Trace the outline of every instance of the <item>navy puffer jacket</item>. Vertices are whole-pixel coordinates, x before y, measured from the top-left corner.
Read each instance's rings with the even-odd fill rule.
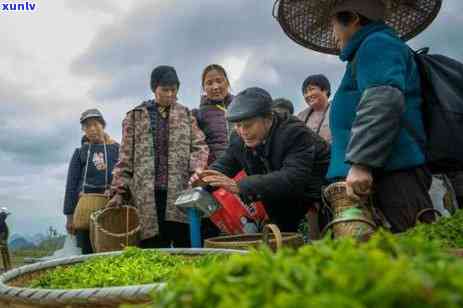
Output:
[[[113,140],[108,138],[106,146],[106,154],[103,144],[90,144],[83,138],[82,143],[82,147],[75,150],[69,165],[64,201],[63,211],[65,215],[72,215],[77,205],[80,192],[91,193],[97,193],[101,194],[105,192],[112,180],[112,172],[114,167],[118,160],[119,154],[119,144]],[[85,172],[87,164],[88,161],[87,173]]]
[[[216,101],[210,100],[205,97],[202,97],[199,109],[193,110],[193,113],[197,120],[200,128],[204,133],[206,137],[206,141],[210,150],[208,161],[208,166],[212,163],[224,153],[228,145],[229,139],[229,129],[228,124],[225,118],[225,110],[231,102],[233,98],[233,95],[229,95],[222,101]]]

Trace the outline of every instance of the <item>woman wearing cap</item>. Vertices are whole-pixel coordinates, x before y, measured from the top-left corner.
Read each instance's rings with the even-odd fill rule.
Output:
[[[76,234],[77,242],[78,246],[82,249],[83,254],[93,253],[89,237],[89,230],[75,229],[73,221],[74,217],[74,213],[79,202],[90,199],[95,195],[108,193],[112,177],[112,171],[118,159],[119,151],[119,144],[111,138],[104,131],[106,123],[101,113],[96,109],[91,109],[82,113],[80,120],[84,134],[81,143],[81,147],[75,150],[69,166],[64,202],[64,213],[67,217],[66,228],[70,234]]]
[[[141,246],[145,248],[164,247],[190,247],[189,232],[186,215],[175,206],[175,200],[182,191],[188,188],[188,180],[194,170],[206,167],[209,152],[204,135],[197,125],[196,120],[187,107],[177,103],[177,95],[180,84],[175,68],[168,66],[159,66],[152,71],[150,85],[154,95],[154,99],[146,101],[129,112],[123,122],[123,134],[119,161],[114,171],[114,178],[112,184],[110,206],[122,205],[129,202],[138,208],[140,214],[141,230]]]
[[[303,121],[306,125],[308,127],[318,134],[329,143],[331,143],[331,134],[329,126],[329,117],[330,105],[329,98],[331,94],[331,86],[329,81],[323,74],[313,75],[307,77],[303,83],[302,88],[302,92],[305,102],[309,106],[297,115],[299,119]]]
[[[289,27],[287,21],[292,18],[291,1],[281,0],[278,13],[280,22],[296,41],[310,48],[334,54],[340,54],[340,60],[347,63],[346,72],[332,103],[330,119],[332,138],[332,154],[328,176],[332,180],[346,179],[348,195],[355,200],[368,197],[374,189],[375,204],[383,212],[390,224],[392,232],[402,232],[413,226],[419,213],[433,207],[428,192],[431,181],[431,175],[426,168],[424,154],[409,132],[410,127],[421,138],[425,138],[421,108],[422,103],[419,74],[412,50],[403,42],[417,34],[432,22],[441,6],[441,0],[409,1],[392,0],[388,1],[374,0],[335,0],[329,1],[307,0],[304,4],[311,8],[311,15],[306,15],[304,22],[310,31],[303,33]],[[429,222],[432,218],[429,213],[422,218]]]

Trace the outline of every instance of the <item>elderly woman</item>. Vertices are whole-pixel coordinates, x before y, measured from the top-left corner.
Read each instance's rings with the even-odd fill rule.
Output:
[[[302,21],[315,26],[300,32],[296,29],[287,29],[293,38],[306,46],[320,51],[339,55],[340,60],[346,63],[345,74],[332,102],[330,114],[330,125],[332,136],[332,154],[327,177],[333,181],[345,180],[348,196],[355,200],[365,199],[371,196],[375,198],[375,206],[379,208],[390,223],[392,232],[403,232],[415,225],[419,213],[427,212],[421,217],[427,222],[433,218],[430,212],[432,205],[428,191],[431,181],[431,175],[425,165],[425,155],[419,145],[414,139],[412,133],[421,139],[425,138],[423,119],[420,75],[413,51],[403,42],[424,30],[432,21],[439,10],[441,1],[437,0],[426,1],[338,0],[321,1],[317,0],[307,0],[303,3],[312,13],[297,17]],[[281,24],[285,27],[285,10],[291,11],[291,6],[300,3],[282,0],[279,9]],[[298,6],[297,12],[304,10]]]
[[[152,71],[150,85],[154,95],[154,99],[146,101],[129,112],[123,122],[123,134],[119,161],[114,171],[114,177],[111,189],[112,198],[108,206],[115,206],[127,203],[131,203],[139,209],[141,225],[141,244],[142,248],[167,247],[190,247],[189,228],[186,215],[175,206],[175,201],[179,194],[188,187],[188,179],[195,170],[206,166],[209,152],[204,135],[198,127],[196,120],[187,107],[177,103],[177,95],[180,84],[175,68],[168,66],[159,66]]]
[[[112,177],[112,171],[118,159],[119,149],[119,144],[109,137],[104,131],[106,123],[100,111],[96,109],[91,109],[82,113],[80,120],[84,134],[81,147],[75,150],[69,166],[64,203],[64,213],[67,219],[66,226],[68,233],[76,235],[78,245],[82,250],[83,254],[92,253],[92,249],[89,236],[89,231],[80,229],[76,230],[73,222],[75,209],[79,202],[85,197],[92,197],[88,194],[104,194],[108,192]]]
[[[297,115],[299,119],[303,121],[309,128],[321,136],[327,142],[331,143],[331,132],[329,126],[330,103],[329,98],[331,94],[331,86],[327,77],[321,74],[307,76],[302,86],[302,91],[307,107]]]

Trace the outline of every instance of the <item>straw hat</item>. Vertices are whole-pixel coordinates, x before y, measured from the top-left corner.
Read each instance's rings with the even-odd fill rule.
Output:
[[[336,43],[330,19],[333,14],[342,10],[353,11],[357,12],[373,20],[383,20],[396,31],[400,38],[406,41],[414,37],[428,27],[438,14],[442,4],[442,0],[276,0],[274,7],[274,16],[279,22],[286,34],[297,43],[303,46],[320,52],[332,54],[338,54],[339,50]]]

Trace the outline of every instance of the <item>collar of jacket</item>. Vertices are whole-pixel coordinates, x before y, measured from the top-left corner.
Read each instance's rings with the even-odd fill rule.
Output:
[[[104,136],[104,143],[108,145],[114,144],[118,144],[118,142],[111,137],[105,131]],[[81,145],[83,146],[85,144],[90,144],[90,143],[87,137],[84,135],[81,139]]]
[[[148,100],[150,101],[146,101],[140,106],[138,107],[145,108],[149,111],[159,112],[164,118],[167,118],[169,114],[169,112],[172,108],[172,105],[165,107],[158,104],[157,104],[155,100]]]
[[[346,46],[342,49],[339,57],[343,62],[352,60],[356,52],[359,48],[365,39],[370,35],[377,32],[388,32],[392,34],[394,33],[394,30],[388,26],[383,22],[374,22],[363,27],[356,33],[354,35],[349,41]]]
[[[309,114],[315,111],[312,106],[309,105],[305,110]],[[332,101],[330,100],[329,99],[326,107],[324,111],[322,112],[326,113],[329,109],[331,105]]]
[[[142,110],[146,108],[155,106],[156,103],[154,99],[150,100],[144,101],[142,103],[133,109],[134,110]],[[167,108],[171,109],[176,103],[177,105],[176,101],[169,106]],[[158,106],[157,104],[156,106]]]
[[[211,100],[206,97],[207,96],[202,96],[201,99],[200,105],[203,106],[222,105],[227,109],[233,99],[233,95],[229,94],[224,98],[223,102],[222,100]]]

